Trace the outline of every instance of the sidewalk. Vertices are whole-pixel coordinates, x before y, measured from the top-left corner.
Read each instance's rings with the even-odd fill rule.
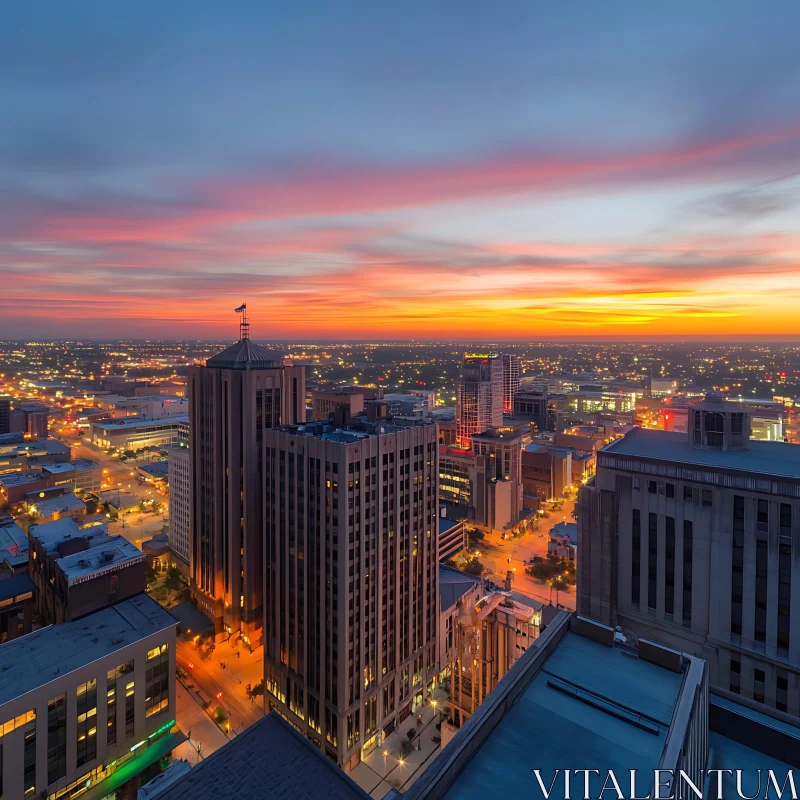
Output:
[[[176,721],[180,730],[190,738],[173,750],[173,758],[189,761],[193,766],[225,744],[229,740],[222,731],[210,717],[193,694],[182,685],[180,681],[176,681]]]
[[[447,692],[437,687],[433,694],[437,704],[436,712],[430,703],[404,721],[371,753],[348,774],[375,800],[380,800],[393,788],[403,791],[408,789],[423,772],[440,751],[440,743],[432,740],[441,736],[435,725],[441,720],[441,712],[445,709],[442,701],[448,697]],[[408,733],[412,728],[417,732],[412,742],[412,749],[408,755],[402,756],[402,744],[408,741]],[[417,717],[422,714],[422,726],[417,726]]]

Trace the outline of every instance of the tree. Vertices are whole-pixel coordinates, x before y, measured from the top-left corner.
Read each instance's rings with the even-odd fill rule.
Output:
[[[124,451],[122,455],[128,459],[137,457],[136,456],[136,452],[132,450],[129,449]]]
[[[214,708],[213,713],[214,718],[217,723],[220,724],[224,723],[227,719],[227,715],[223,708],[219,706]]]
[[[477,559],[479,558],[473,556],[462,568],[463,571],[469,574],[478,576],[482,575],[484,568],[483,564]]]
[[[98,511],[98,501],[94,498],[89,498],[86,502],[86,515],[95,515]]]
[[[177,567],[170,565],[167,569],[165,583],[166,588],[172,591],[176,591],[182,588],[181,574]]]

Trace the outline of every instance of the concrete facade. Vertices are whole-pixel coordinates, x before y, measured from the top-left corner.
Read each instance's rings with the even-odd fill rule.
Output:
[[[636,430],[599,451],[596,477],[580,491],[578,504],[579,536],[578,612],[709,660],[711,684],[796,717],[800,712],[800,450],[796,445],[748,440],[745,415],[721,402],[693,407],[689,434]]]

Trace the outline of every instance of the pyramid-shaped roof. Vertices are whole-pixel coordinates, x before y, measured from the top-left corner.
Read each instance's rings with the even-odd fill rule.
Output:
[[[229,347],[206,361],[206,366],[223,369],[239,369],[246,370],[275,368],[281,365],[283,357],[280,353],[272,351],[253,343],[249,338],[244,338]]]

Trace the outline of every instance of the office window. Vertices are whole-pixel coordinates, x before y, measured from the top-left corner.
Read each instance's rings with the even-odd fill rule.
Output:
[[[77,766],[80,767],[96,758],[97,750],[96,725],[96,695],[96,679],[77,686],[77,702],[76,706],[77,720]]]
[[[640,603],[640,587],[641,549],[641,522],[639,509],[633,509],[632,514],[632,551],[631,574],[631,602],[638,607]]]
[[[648,492],[651,494],[656,494],[657,492],[657,482],[655,481],[649,481],[648,484]]]
[[[754,682],[753,699],[757,702],[764,703],[764,694],[765,674],[763,670],[755,669],[754,672]]]
[[[107,675],[107,679],[109,683],[116,680],[125,675],[133,671],[134,667],[134,662],[132,661],[123,663],[114,669],[108,671]]]
[[[169,704],[169,657],[166,644],[161,647],[149,652],[146,673],[146,681],[145,690],[146,694],[145,707],[145,716],[150,717],[167,708]]]
[[[675,485],[667,482],[666,487],[666,498],[675,498]]]
[[[743,573],[744,553],[744,496],[734,496],[732,530],[732,572],[731,605],[731,634],[741,636],[742,632]]]
[[[732,693],[740,694],[741,688],[740,690],[741,682],[740,678],[741,668],[741,662],[737,659],[730,659],[730,684],[729,688]]]
[[[684,502],[692,502],[693,496],[692,492],[692,488],[688,486],[684,486],[683,491],[683,498]]]
[[[66,760],[66,693],[50,700],[48,704],[48,785],[53,783],[65,777],[67,769]]]
[[[791,533],[792,515],[792,505],[782,503],[780,506],[778,550],[778,596],[777,645],[780,650],[788,651],[790,644],[790,624],[791,618],[790,607],[791,603],[792,545]]]
[[[767,601],[768,551],[768,544],[766,540],[757,540],[756,545],[755,595],[755,613],[754,636],[755,640],[762,643],[766,641]]]
[[[126,684],[125,695],[125,735],[126,739],[134,736],[135,728],[135,682],[132,681]]]
[[[30,797],[36,792],[36,727],[34,723],[24,734],[23,769],[23,781],[24,797]]]
[[[107,745],[111,746],[116,744],[116,735],[117,725],[116,716],[117,712],[116,697],[116,686],[107,689]]]
[[[768,532],[769,514],[769,504],[767,500],[759,499],[757,503],[757,532]]]
[[[776,709],[785,712],[787,711],[788,687],[788,676],[779,674],[776,677]]]
[[[711,490],[707,489],[703,489],[701,493],[702,502],[702,506],[706,507],[710,507],[712,504],[712,494]]]
[[[665,614],[673,615],[674,610],[674,589],[675,567],[675,521],[673,517],[667,516],[665,519]]]
[[[689,520],[684,520],[683,527],[683,572],[682,576],[683,590],[682,618],[685,626],[690,627],[691,623],[692,609],[692,576],[693,554],[693,523]]]
[[[657,575],[658,571],[657,556],[657,516],[654,512],[649,514],[648,539],[648,609],[655,610],[657,606]]]

